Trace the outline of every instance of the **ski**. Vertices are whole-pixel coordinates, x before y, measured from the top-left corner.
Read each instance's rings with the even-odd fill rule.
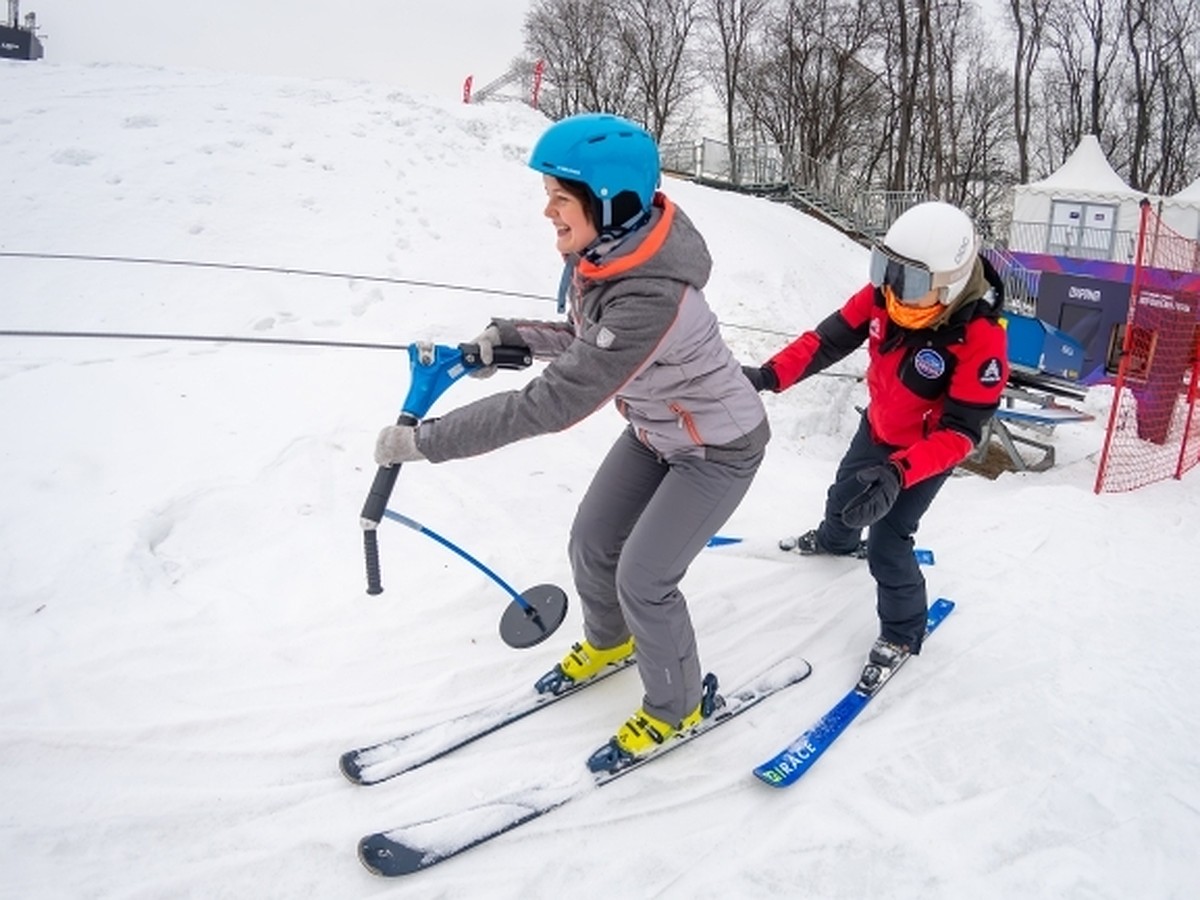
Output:
[[[857,685],[812,727],[776,755],[754,769],[755,776],[768,785],[780,788],[789,786],[799,780],[851,723],[885,684],[890,680],[909,657],[904,655],[869,692]],[[954,608],[954,602],[943,598],[936,601],[927,612],[926,637],[932,634]]]
[[[558,692],[539,693],[532,687],[523,689],[513,696],[490,703],[480,709],[417,729],[378,743],[348,751],[340,756],[339,765],[342,774],[353,783],[364,785],[378,784],[441,758],[453,752],[601,681],[634,664],[636,656],[631,656],[611,665],[592,678],[577,684],[568,683]]]
[[[792,535],[778,540],[778,549],[784,552],[802,556],[820,556],[828,554],[803,554],[797,549],[798,539]],[[735,545],[743,543],[743,538],[735,536],[715,535],[706,544],[706,548],[717,548]],[[913,549],[913,554],[919,565],[926,566],[931,566],[935,564],[935,555],[931,549],[918,547]],[[867,554],[866,541],[862,539],[854,552],[844,555],[850,558],[865,559]],[[760,555],[755,553],[745,555]]]
[[[591,772],[586,769],[564,781],[537,785],[492,799],[475,806],[431,819],[368,835],[360,840],[358,850],[359,859],[373,873],[387,877],[401,876],[424,870],[521,826],[651,763],[734,719],[774,694],[807,678],[811,671],[809,663],[801,658],[790,658],[775,665],[739,689],[724,695],[711,716],[702,720],[697,726],[670,739],[654,752],[626,762],[614,771]]]
[[[798,539],[794,537],[786,537],[779,540],[778,544],[781,551],[788,553],[793,553],[803,556],[827,556],[831,554],[819,553],[807,554],[798,550]],[[932,550],[927,548],[913,548],[913,555],[919,565],[931,566],[935,564],[935,558]],[[867,559],[867,540],[861,540],[854,551],[844,555],[851,558],[860,559]]]

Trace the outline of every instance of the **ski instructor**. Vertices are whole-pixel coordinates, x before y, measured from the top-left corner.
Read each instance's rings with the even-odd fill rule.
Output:
[[[979,242],[972,220],[954,205],[933,201],[916,205],[899,215],[870,255],[870,281],[836,311],[774,355],[762,367],[746,367],[746,376],[757,389],[779,392],[820,371],[867,343],[869,405],[828,489],[823,520],[816,529],[780,542],[781,550],[798,549],[801,554],[860,555],[862,528],[869,528],[864,551],[875,582],[880,635],[871,650],[859,687],[871,691],[884,681],[899,660],[920,651],[927,614],[926,583],[913,553],[913,536],[923,515],[956,465],[964,460],[981,440],[983,426],[998,407],[1008,375],[1006,333],[998,321],[1003,305],[1002,282],[979,250]]]
[[[770,434],[764,406],[719,332],[718,323],[702,292],[712,267],[705,241],[685,213],[660,191],[660,158],[653,138],[635,123],[608,114],[582,114],[555,123],[538,140],[528,164],[542,176],[547,199],[545,209],[566,266],[558,300],[567,321],[493,320],[476,340],[488,375],[494,346],[522,346],[550,364],[520,390],[495,394],[414,426],[390,425],[379,433],[374,459],[381,466],[426,459],[436,463],[482,454],[515,441],[568,428],[611,401],[628,423],[603,460],[578,508],[569,536],[569,557],[583,612],[584,636],[541,683],[586,680],[634,653],[644,688],[643,703],[600,751],[631,758],[644,754],[701,720],[702,676],[695,635],[680,583],[692,561],[743,499],[762,460]]]

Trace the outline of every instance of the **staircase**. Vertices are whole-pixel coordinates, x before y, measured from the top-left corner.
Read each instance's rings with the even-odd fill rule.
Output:
[[[533,81],[535,64],[514,64],[507,72],[488,83],[478,90],[471,93],[470,103],[480,103],[490,98],[495,99],[516,99],[511,97],[499,96],[498,92],[512,84],[522,81],[527,83]]]

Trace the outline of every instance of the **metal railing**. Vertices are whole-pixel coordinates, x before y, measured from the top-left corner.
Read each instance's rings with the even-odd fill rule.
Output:
[[[1045,222],[1014,221],[1010,224],[1008,246],[1009,251],[1037,253],[1091,260],[1103,260],[1131,264],[1135,262],[1137,239],[1137,232],[1056,224]]]
[[[1037,317],[1037,301],[1041,271],[1025,268],[1003,248],[995,244],[988,244],[981,251],[996,270],[1004,284],[1004,308],[1024,316]]]
[[[872,188],[857,179],[848,177],[833,163],[795,152],[786,156],[770,145],[754,144],[738,147],[732,162],[727,143],[705,138],[699,141],[664,143],[659,147],[663,170],[709,184],[725,185],[745,192],[774,196],[824,217],[844,231],[868,243],[880,239],[892,222],[906,209],[931,197],[920,191],[890,191]],[[989,241],[983,251],[1005,284],[1005,307],[1023,315],[1036,315],[1036,302],[1041,272],[1024,267],[1003,248]]]
[[[775,196],[819,214],[849,233],[869,241],[879,237],[902,211],[929,197],[918,191],[889,191],[873,188],[859,180],[848,176],[831,161],[822,161],[797,151],[785,154],[773,145],[758,142],[736,147],[732,155],[726,142],[705,138],[698,141],[665,143],[659,147],[663,170],[700,181],[733,187],[747,192]]]

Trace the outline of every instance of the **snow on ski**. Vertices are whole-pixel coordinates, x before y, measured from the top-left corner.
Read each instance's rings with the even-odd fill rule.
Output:
[[[807,678],[811,671],[809,663],[801,658],[789,658],[773,666],[737,690],[722,695],[724,703],[696,727],[669,740],[653,753],[638,758],[613,772],[591,773],[581,766],[581,774],[560,782],[537,785],[431,819],[368,835],[359,841],[358,857],[370,871],[381,876],[396,877],[421,871],[495,838],[637,770],[739,716],[774,694]]]
[[[909,657],[903,657],[886,678],[871,693],[867,693],[856,686],[812,727],[776,755],[754,769],[755,776],[768,785],[781,788],[789,786],[802,777],[895,674]],[[932,633],[956,606],[952,601],[943,598],[936,600],[927,613],[926,638]]]
[[[385,741],[346,752],[340,757],[339,766],[346,778],[359,785],[373,785],[405,773],[449,754],[559,701],[573,695],[635,663],[635,656],[631,656],[608,667],[593,678],[555,693],[539,693],[532,687],[524,689],[512,697],[491,703],[477,710],[415,730]]]

